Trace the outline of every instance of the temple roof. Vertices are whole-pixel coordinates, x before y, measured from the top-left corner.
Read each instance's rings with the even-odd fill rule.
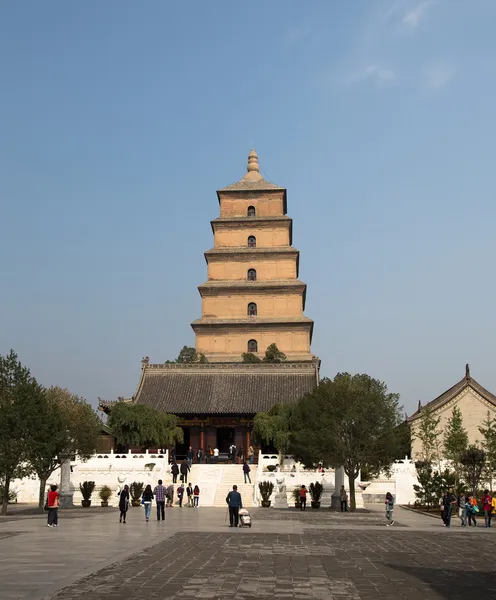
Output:
[[[315,361],[311,363],[248,364],[178,364],[156,365],[144,363],[140,385],[133,401],[139,404],[147,404],[168,413],[178,415],[197,415],[201,414],[222,415],[250,415],[269,410],[274,405],[294,402],[306,393],[310,392],[317,386],[319,362]],[[108,410],[113,404],[100,401],[100,407]]]
[[[248,163],[247,172],[242,179],[228,186],[222,188],[217,192],[228,191],[240,191],[263,190],[284,190],[286,189],[264,179],[260,172],[257,152],[252,148],[248,158]]]
[[[413,421],[417,419],[425,408],[429,408],[431,410],[437,410],[449,402],[468,387],[470,387],[483,398],[488,402],[496,406],[496,396],[490,392],[471,377],[469,365],[467,363],[465,376],[453,386],[431,401],[424,406],[422,406],[420,400],[418,410],[408,418],[408,421]]]

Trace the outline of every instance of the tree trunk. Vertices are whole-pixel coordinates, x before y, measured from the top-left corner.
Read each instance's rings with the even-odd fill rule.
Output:
[[[1,510],[1,515],[6,515],[7,511],[9,496],[11,478],[8,474],[5,478],[4,483],[4,487],[3,500]]]
[[[356,510],[355,486],[355,479],[352,475],[348,475],[349,480],[350,500],[350,512],[355,512]]]
[[[43,510],[45,504],[46,494],[46,479],[41,479],[40,477],[39,499],[39,510]]]

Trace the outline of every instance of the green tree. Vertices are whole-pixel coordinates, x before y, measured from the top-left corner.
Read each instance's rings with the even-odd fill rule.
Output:
[[[197,352],[195,348],[191,347],[184,346],[181,350],[177,358],[176,362],[185,364],[200,363],[206,363],[208,362],[204,354]]]
[[[492,492],[494,476],[496,469],[496,419],[491,417],[491,414],[488,410],[485,421],[478,427],[479,431],[483,437],[483,439],[480,443],[486,454],[485,477],[489,483]]]
[[[261,363],[262,361],[256,354],[252,353],[243,353],[242,356],[242,362],[245,363],[253,363],[251,364],[257,363]]]
[[[433,471],[432,465],[430,462],[418,461],[415,464],[417,474],[418,484],[413,485],[415,495],[418,499],[421,505],[429,507],[436,505],[439,499],[439,482]]]
[[[472,444],[460,455],[460,461],[465,482],[466,482],[472,495],[476,495],[479,486],[481,482],[482,476],[486,461],[486,453],[481,449]]]
[[[1,510],[2,515],[6,514],[7,510],[11,480],[16,477],[23,477],[31,473],[31,468],[26,462],[28,448],[33,435],[38,424],[37,419],[38,411],[43,394],[43,390],[31,375],[29,369],[22,365],[15,352],[11,350],[9,354],[5,356],[0,355],[0,477],[3,481],[3,500]]]
[[[27,460],[40,479],[39,502],[39,507],[42,508],[45,500],[46,483],[52,473],[70,456],[77,455],[80,460],[87,460],[95,451],[101,426],[101,422],[92,407],[83,399],[59,387],[51,387],[44,391],[33,426],[33,432],[27,452]]]
[[[448,421],[444,436],[443,444],[444,448],[444,454],[447,459],[451,461],[456,475],[457,480],[459,480],[460,472],[460,456],[468,448],[468,435],[463,426],[463,421],[461,412],[459,408],[455,406],[453,409],[452,414]]]
[[[426,407],[421,412],[420,417],[416,420],[412,434],[413,438],[418,439],[421,443],[421,453],[420,457],[422,462],[432,463],[435,458],[439,464],[439,431],[438,427],[440,422],[440,418],[435,418],[430,408]]]
[[[108,424],[118,443],[128,448],[135,447],[152,447],[157,446],[163,448],[172,446],[183,441],[183,431],[178,425],[177,417],[155,409],[150,406],[142,404],[117,403],[112,406],[108,420]]]
[[[264,358],[263,357],[263,362],[275,363],[279,363],[285,361],[287,357],[284,353],[280,351],[275,343],[273,343],[267,347]]]
[[[292,405],[275,405],[266,413],[262,412],[255,415],[253,428],[255,439],[264,443],[273,445],[278,451],[280,464],[282,464],[284,455],[290,450],[291,421]]]
[[[355,481],[362,467],[377,471],[389,468],[398,454],[401,441],[397,428],[401,421],[398,403],[399,396],[388,392],[386,384],[365,374],[351,375],[347,373],[340,373],[332,380],[326,379],[311,393],[307,394],[300,399],[294,409],[291,420],[291,448],[295,457],[309,467],[313,466],[321,460],[325,466],[337,468],[343,466],[349,481],[351,511],[356,509],[355,490]]]

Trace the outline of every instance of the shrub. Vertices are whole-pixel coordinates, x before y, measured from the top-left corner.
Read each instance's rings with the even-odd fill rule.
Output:
[[[274,484],[271,482],[265,481],[261,481],[263,482],[259,482],[259,490],[263,501],[267,501],[269,500],[274,488]]]
[[[102,501],[108,501],[108,500],[112,494],[112,491],[110,487],[106,485],[104,485],[99,491],[99,496]]]
[[[299,503],[300,501],[300,486],[295,486],[292,492],[292,497],[293,495],[294,502]]]
[[[144,488],[144,483],[140,482],[133,482],[130,486],[130,492],[132,500],[137,501],[139,501],[143,492]]]
[[[313,502],[319,502],[323,493],[324,489],[322,484],[320,482],[310,483],[309,489],[312,501]]]
[[[95,482],[93,481],[85,481],[85,482],[79,484],[80,491],[82,495],[84,500],[86,501],[90,500],[93,492],[95,488]]]

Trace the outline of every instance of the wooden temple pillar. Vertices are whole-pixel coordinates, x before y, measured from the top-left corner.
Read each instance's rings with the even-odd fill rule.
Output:
[[[206,451],[205,442],[205,436],[204,425],[205,424],[201,423],[200,428],[200,447],[204,453],[204,456]]]

